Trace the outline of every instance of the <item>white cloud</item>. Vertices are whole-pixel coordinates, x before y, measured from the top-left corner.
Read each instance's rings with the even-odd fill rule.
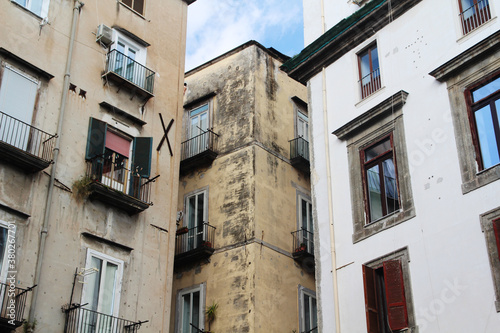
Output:
[[[188,7],[188,16],[186,62],[186,70],[191,69],[232,49],[250,40],[255,40],[267,46],[268,42],[274,43],[289,32],[302,29],[302,0],[256,0],[252,1],[238,0],[198,0]]]

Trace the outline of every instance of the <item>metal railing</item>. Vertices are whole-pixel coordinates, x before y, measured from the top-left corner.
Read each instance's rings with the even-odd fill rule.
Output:
[[[301,332],[302,333],[317,333],[318,331],[318,330],[317,326],[309,330]]]
[[[152,94],[154,87],[154,80],[155,72],[142,65],[133,59],[115,49],[109,52],[107,56],[106,68],[106,72],[112,72],[116,74],[137,86],[147,91]]]
[[[86,161],[87,165],[86,176],[92,181],[98,182],[115,190],[122,192],[143,202],[151,204],[150,198],[151,194],[151,183],[155,181],[158,176],[151,179],[143,177],[136,173],[132,173],[121,163],[114,162],[111,156],[98,156]]]
[[[195,249],[202,248],[208,248],[213,249],[214,245],[215,227],[210,225],[208,222],[204,222],[204,223],[198,226],[192,228],[188,228],[184,227],[179,229],[176,234],[175,255],[181,254]]]
[[[23,321],[24,313],[25,308],[26,304],[27,293],[33,289],[36,285],[32,287],[26,289],[17,287],[13,284],[7,283],[0,283],[0,317],[9,321],[12,320],[19,323]]]
[[[361,91],[361,97],[364,98],[370,95],[381,88],[380,68],[377,68],[377,69],[363,77],[359,80]]]
[[[481,0],[472,6],[466,9],[465,8],[461,14],[460,12],[460,19],[462,27],[463,34],[465,35],[491,19],[491,13],[489,4],[489,0]]]
[[[63,310],[66,314],[66,319],[64,333],[137,333],[140,327],[144,322],[136,322],[112,316],[88,309],[83,308],[81,304],[74,304]]]
[[[302,137],[298,137],[289,141],[290,143],[290,159],[295,159],[293,158],[301,157],[309,161],[309,142],[307,141]]]
[[[208,129],[207,131],[191,138],[181,143],[181,160],[185,160],[208,150],[215,151],[216,149],[218,134]]]
[[[0,141],[4,142],[21,150],[48,162],[52,162],[53,150],[56,135],[49,134],[9,115],[0,111]]]
[[[291,232],[293,239],[293,246],[292,248],[294,253],[306,253],[314,255],[314,237],[313,233],[303,228],[293,232]]]

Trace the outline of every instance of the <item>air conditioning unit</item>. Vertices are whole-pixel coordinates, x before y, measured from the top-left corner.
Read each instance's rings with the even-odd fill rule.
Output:
[[[99,42],[107,46],[109,46],[112,42],[112,29],[104,24],[100,24],[98,27],[96,37],[96,42]]]

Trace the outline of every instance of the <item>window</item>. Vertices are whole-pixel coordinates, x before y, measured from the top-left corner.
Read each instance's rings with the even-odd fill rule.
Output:
[[[12,130],[3,131],[0,137],[4,142],[21,149],[26,150],[29,143],[29,136],[30,134],[29,127],[32,123],[35,106],[36,97],[37,98],[40,81],[20,70],[9,65],[5,65],[0,83],[0,111],[13,118],[4,119],[4,121],[7,127],[12,128]],[[16,121],[16,125],[12,124]],[[23,122],[24,124],[18,122],[17,121]]]
[[[89,313],[82,318],[84,325],[88,332],[105,331],[111,331],[113,322],[103,315],[118,317],[123,271],[123,261],[98,252],[88,248],[87,253],[84,284],[82,294],[82,304],[87,304],[84,308],[94,311]]]
[[[299,225],[300,245],[305,244],[307,252],[313,254],[314,252],[314,233],[312,211],[312,205],[310,199],[303,196],[304,195],[298,195],[298,221]]]
[[[306,113],[301,111],[297,111],[297,117],[296,121],[297,127],[296,131],[298,140],[296,144],[297,152],[296,152],[298,156],[301,156],[308,160],[309,160],[309,121],[308,117]]]
[[[381,82],[379,62],[377,50],[377,45],[373,44],[359,54],[358,55],[359,75],[360,81],[361,97],[362,99],[370,95],[381,88]]]
[[[122,0],[120,1],[138,13],[142,14],[143,16],[144,12],[144,4],[145,0]]]
[[[500,128],[499,124],[500,116],[500,75],[490,81],[476,88],[466,91],[466,95],[472,115],[471,119],[475,121],[472,129],[474,142],[477,152],[477,160],[480,170],[487,169],[500,163]]]
[[[209,124],[208,122],[209,118],[208,115],[209,107],[208,103],[194,109],[189,112],[189,118],[188,139],[192,139],[190,146],[190,155],[193,156],[205,150],[207,145],[208,139],[207,135],[204,134],[207,133]]]
[[[368,333],[390,333],[414,327],[415,325],[408,267],[408,254],[406,248],[392,254],[363,265],[363,277],[365,300],[365,311]]]
[[[486,242],[489,259],[493,282],[495,293],[495,301],[496,311],[500,313],[500,206],[480,216],[481,228],[484,234]]]
[[[458,0],[459,4],[460,12],[460,20],[463,34],[465,35],[491,19],[491,14],[489,4],[489,0]]]
[[[208,213],[208,190],[206,189],[187,195],[185,199],[185,223],[189,230],[187,237],[186,251],[198,248],[201,244],[202,241],[207,239],[207,235],[204,234],[208,231],[204,227],[204,223],[208,223],[207,219]]]
[[[394,161],[392,136],[392,132],[390,135],[370,146],[361,150],[361,158],[363,165],[363,173],[365,188],[365,199],[367,210],[368,222],[373,222],[387,215],[399,210],[398,188]]]
[[[176,333],[197,333],[204,329],[204,319],[205,315],[204,311],[205,307],[205,292],[206,286],[205,283],[191,287],[179,290],[177,296],[176,319]]]
[[[5,284],[8,270],[8,250],[9,244],[15,245],[12,243],[13,239],[8,239],[15,236],[15,223],[6,223],[0,220],[0,282]]]
[[[300,332],[314,333],[318,333],[317,324],[317,313],[316,294],[315,292],[304,287],[299,285],[299,318]]]
[[[416,215],[411,186],[411,181],[403,118],[403,109],[408,93],[400,91],[341,127],[333,132],[339,139],[346,141],[350,174],[351,196],[351,202],[354,230],[353,239],[354,243],[412,218]]]
[[[140,178],[149,178],[151,166],[152,138],[148,137],[131,137],[109,126],[104,122],[94,118],[90,118],[89,131],[86,154],[86,160],[92,162],[92,168],[93,174],[101,183],[114,189],[128,194],[137,197],[136,192],[139,191],[140,182]]]
[[[21,6],[26,8],[27,9],[40,17],[46,17],[48,12],[49,0],[11,0],[17,3]]]

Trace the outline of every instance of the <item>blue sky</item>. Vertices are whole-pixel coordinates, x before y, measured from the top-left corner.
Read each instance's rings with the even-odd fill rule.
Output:
[[[197,0],[188,7],[188,15],[186,53],[186,71],[196,67],[250,40],[255,40],[267,47],[272,47],[289,56],[299,53],[304,48],[303,35],[303,23],[302,0]]]

